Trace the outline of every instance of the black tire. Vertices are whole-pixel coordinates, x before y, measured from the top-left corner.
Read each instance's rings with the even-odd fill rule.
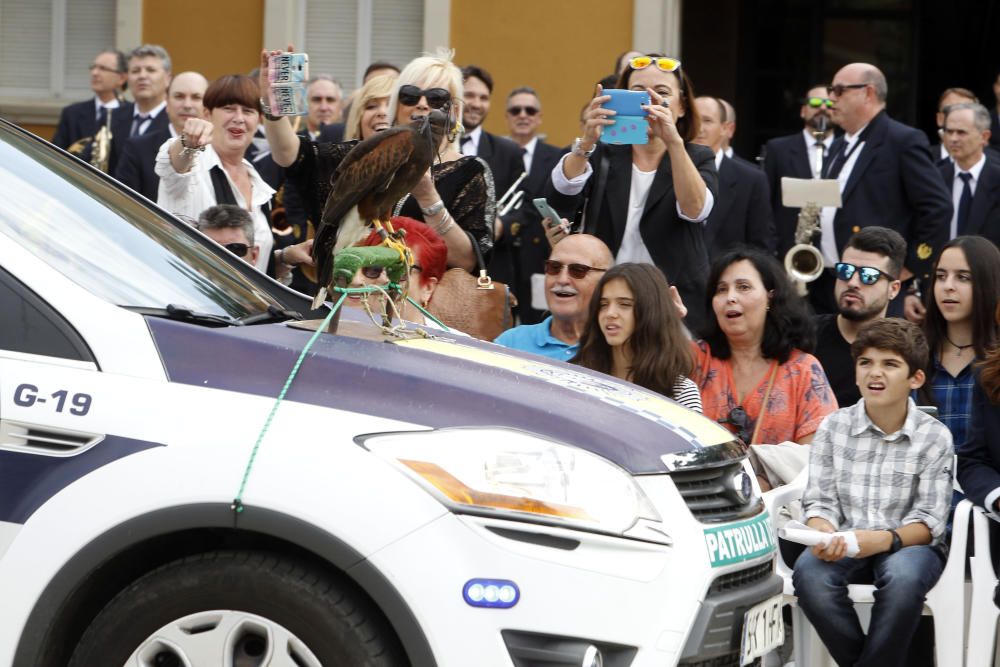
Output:
[[[174,561],[147,574],[116,595],[95,618],[83,635],[72,656],[69,667],[120,666],[150,636],[165,625],[194,613],[212,610],[236,610],[257,615],[281,626],[306,645],[325,667],[344,665],[370,667],[401,667],[409,664],[395,635],[380,612],[350,584],[336,578],[305,561],[264,552],[244,551],[215,551]]]

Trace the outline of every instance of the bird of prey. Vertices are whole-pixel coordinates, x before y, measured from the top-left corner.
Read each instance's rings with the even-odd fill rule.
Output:
[[[429,114],[406,125],[392,127],[374,135],[356,145],[347,155],[338,167],[332,189],[328,197],[312,250],[320,290],[319,301],[330,286],[333,275],[333,251],[341,221],[355,205],[362,220],[375,223],[377,228],[388,222],[395,204],[412,190],[431,166],[450,123],[449,114],[433,108]]]

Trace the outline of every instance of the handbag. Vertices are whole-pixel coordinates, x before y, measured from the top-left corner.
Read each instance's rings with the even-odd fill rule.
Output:
[[[439,281],[427,306],[427,311],[447,326],[479,339],[491,341],[513,325],[512,309],[516,304],[516,299],[506,284],[493,281],[488,275],[480,248],[470,233],[466,231],[476,257],[478,269],[478,277],[461,268],[453,268],[446,271]]]

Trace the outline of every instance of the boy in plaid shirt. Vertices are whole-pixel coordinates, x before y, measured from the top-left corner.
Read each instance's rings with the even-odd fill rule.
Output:
[[[942,423],[918,410],[908,395],[923,384],[929,349],[920,328],[904,320],[891,318],[874,321],[861,329],[851,348],[862,401],[829,415],[816,432],[810,454],[808,486],[802,500],[807,525],[823,532],[854,531],[861,551],[848,558],[846,542],[838,537],[803,553],[794,566],[793,582],[800,606],[839,665],[910,665],[907,652],[918,627],[925,596],[938,580],[945,562],[943,542],[952,489],[952,437]],[[848,593],[848,584],[873,583],[877,589],[868,635],[863,632]]]

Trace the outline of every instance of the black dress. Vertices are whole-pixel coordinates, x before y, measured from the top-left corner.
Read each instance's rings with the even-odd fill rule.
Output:
[[[455,161],[435,164],[431,168],[436,188],[456,224],[472,235],[487,262],[493,246],[493,226],[496,214],[495,194],[492,175],[486,163],[477,157],[464,156]],[[311,221],[320,220],[340,163],[359,141],[320,143],[302,139],[296,160],[287,170],[287,178],[295,182]],[[423,216],[418,203],[408,194],[394,207],[394,215],[402,215],[423,221]]]

